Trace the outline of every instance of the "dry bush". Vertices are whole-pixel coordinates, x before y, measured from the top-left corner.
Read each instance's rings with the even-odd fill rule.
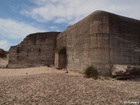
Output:
[[[87,67],[84,73],[85,77],[88,78],[92,78],[97,79],[98,77],[98,72],[96,68],[92,66],[88,66],[90,67]]]

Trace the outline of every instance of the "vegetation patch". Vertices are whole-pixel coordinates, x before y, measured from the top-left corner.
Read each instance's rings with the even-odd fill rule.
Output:
[[[61,46],[58,48],[56,48],[56,52],[61,53],[66,53],[66,46]]]
[[[84,72],[85,77],[87,78],[91,78],[98,79],[98,73],[97,69],[93,66],[90,66],[86,68]]]

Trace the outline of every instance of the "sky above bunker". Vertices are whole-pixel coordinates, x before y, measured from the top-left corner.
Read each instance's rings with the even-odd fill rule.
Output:
[[[140,8],[140,0],[1,0],[0,3],[0,48],[2,48],[6,50],[9,50],[10,46],[13,46],[18,44],[22,41],[24,37],[31,33],[41,32],[56,31],[64,31],[68,26],[73,24],[77,22],[96,10],[102,10],[110,12],[128,17],[134,18],[140,20],[140,16],[139,12]]]

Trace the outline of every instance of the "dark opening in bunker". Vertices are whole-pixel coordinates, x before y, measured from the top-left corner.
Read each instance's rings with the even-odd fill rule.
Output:
[[[67,52],[66,47],[62,47],[58,49],[55,54],[55,67],[59,69],[65,69],[67,65]]]

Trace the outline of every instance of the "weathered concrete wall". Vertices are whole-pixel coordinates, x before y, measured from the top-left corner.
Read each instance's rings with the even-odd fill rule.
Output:
[[[12,46],[10,49],[9,54],[9,62],[8,67],[11,68],[15,68],[30,67],[34,66],[49,65],[49,66],[54,65],[54,57],[56,45],[56,39],[59,32],[48,32],[44,33],[41,33],[31,34],[26,37],[20,44],[16,46]]]
[[[110,13],[102,11],[96,11],[82,20],[75,24],[71,26],[66,30],[59,35],[57,39],[57,48],[61,47],[62,46],[66,46],[67,50],[67,69],[75,70],[83,72],[88,66],[92,65],[96,67],[101,75],[108,75],[112,74],[110,69],[112,64],[138,64],[140,59],[139,54],[139,48],[138,48],[140,43],[139,39],[140,35],[140,21],[120,16]],[[135,48],[133,47],[136,46]]]
[[[86,68],[91,65],[94,65],[99,71],[103,69],[108,68],[109,56],[109,47],[108,43],[109,23],[108,14],[104,12],[94,12],[94,13],[90,15],[84,19],[77,23],[72,26],[68,27],[68,29],[60,34],[57,39],[57,45],[58,49],[60,46],[66,46],[67,48],[67,69],[76,70],[82,72]],[[105,72],[101,71],[103,74],[107,73],[107,75],[109,71],[106,70]]]
[[[73,25],[68,27],[64,32],[60,33],[43,33],[33,34],[26,37],[22,43],[16,46],[11,47],[9,55],[10,59],[9,62],[8,67],[14,68],[19,67],[26,67],[42,65],[54,65],[54,58],[55,60],[55,66],[58,68],[66,68],[70,70],[76,70],[82,72],[88,67],[92,65],[96,67],[100,75],[111,75],[111,68],[113,64],[126,65],[140,65],[140,21],[138,20],[132,19],[106,12],[102,11],[96,11],[77,23]],[[65,53],[58,53],[53,50],[58,49],[65,47],[66,49]],[[56,37],[57,39],[57,49],[56,46]]]
[[[129,65],[139,65],[140,63],[140,21],[129,18],[124,17],[112,14],[109,14],[110,28],[110,34],[109,32],[110,38],[110,63],[114,64]]]

